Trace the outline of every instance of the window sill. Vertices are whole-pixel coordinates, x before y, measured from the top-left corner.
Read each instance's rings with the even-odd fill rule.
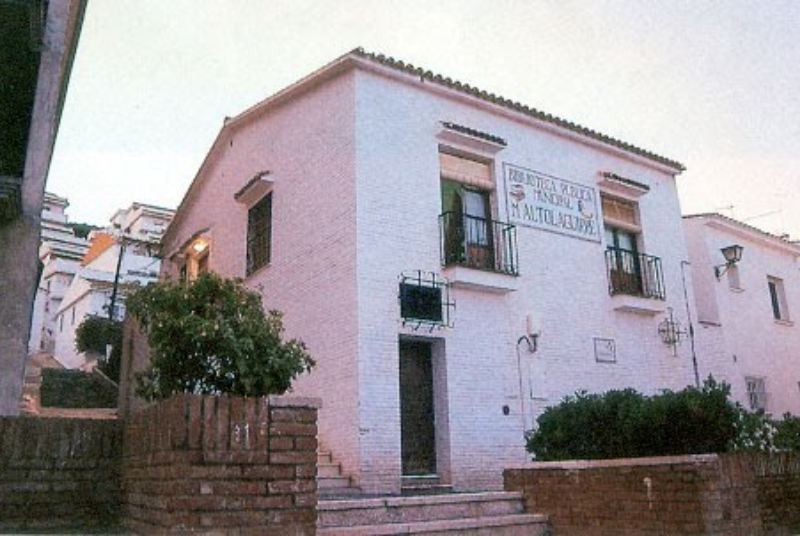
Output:
[[[500,294],[504,294],[518,290],[518,280],[517,276],[506,274],[473,269],[460,266],[453,265],[443,268],[443,275],[448,278],[454,288],[462,288]]]
[[[779,325],[790,327],[794,326],[794,321],[782,319],[775,319],[774,322]]]
[[[664,301],[660,300],[644,298],[631,295],[617,294],[612,296],[613,307],[615,311],[649,316],[653,316],[662,313],[666,311],[666,305]]]
[[[271,266],[271,262],[261,266],[256,269],[248,274],[245,275],[244,280],[245,281],[249,280],[254,277],[258,275],[264,271]]]

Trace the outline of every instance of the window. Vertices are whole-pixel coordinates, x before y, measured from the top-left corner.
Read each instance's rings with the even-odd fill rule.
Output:
[[[444,265],[455,264],[485,270],[516,274],[515,230],[513,225],[492,220],[491,197],[494,183],[490,164],[440,151],[441,194],[442,200],[441,231],[443,260]]]
[[[753,411],[766,411],[767,407],[767,395],[765,383],[765,379],[762,377],[745,377],[749,409]]]
[[[742,290],[740,273],[737,265],[733,264],[728,266],[726,271],[729,288],[733,290]]]
[[[76,309],[74,306],[71,311],[71,325],[75,326],[74,325],[75,323]]]
[[[248,210],[247,250],[246,273],[248,276],[260,268],[270,263],[271,253],[272,199],[272,193],[270,192]]]
[[[789,319],[789,314],[783,281],[782,279],[769,276],[767,279],[770,297],[774,319],[788,321]]]
[[[636,202],[600,193],[601,197],[606,243],[606,260],[609,283],[609,291],[611,295],[622,294],[665,300],[660,258],[640,253],[640,242],[641,228],[639,222],[638,206]]]

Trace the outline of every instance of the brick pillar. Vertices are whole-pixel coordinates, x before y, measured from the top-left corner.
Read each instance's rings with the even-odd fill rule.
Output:
[[[195,532],[212,532],[216,534],[258,534],[303,535],[315,534],[317,495],[317,413],[320,403],[317,399],[283,397],[257,398],[237,398],[191,395],[185,393],[135,413],[126,424],[124,432],[123,495],[123,524],[130,530],[141,534]]]

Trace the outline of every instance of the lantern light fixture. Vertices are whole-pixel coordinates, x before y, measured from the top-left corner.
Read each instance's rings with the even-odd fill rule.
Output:
[[[724,275],[727,270],[741,261],[743,250],[743,246],[735,244],[720,249],[726,262],[725,263],[714,267],[715,275],[718,280]]]

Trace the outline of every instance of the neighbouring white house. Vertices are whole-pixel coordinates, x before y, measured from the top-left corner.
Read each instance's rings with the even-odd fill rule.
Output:
[[[695,383],[690,347],[682,337],[693,309],[691,285],[682,270],[688,258],[674,177],[684,169],[679,163],[542,112],[392,59],[356,49],[234,118],[226,120],[163,239],[164,277],[191,279],[206,269],[241,279],[262,293],[265,307],[284,311],[287,335],[303,339],[319,365],[295,384],[294,393],[322,397],[318,437],[365,493],[400,493],[402,485],[439,484],[458,490],[499,488],[503,466],[526,460],[524,434],[544,408],[581,389],[592,391],[632,387],[648,393]]]
[[[30,337],[28,347],[31,354],[41,352],[53,354],[55,346],[55,317],[66,291],[80,267],[81,260],[89,249],[89,240],[76,236],[73,230],[68,224],[68,218],[65,211],[69,204],[67,199],[48,192],[44,195],[44,204],[42,215],[41,243],[39,253],[41,272],[33,308]]]
[[[800,325],[796,324],[800,316],[800,244],[719,214],[701,214],[684,217],[697,310],[696,346],[701,373],[731,384],[732,396],[750,410],[763,410],[777,417],[788,411],[800,416]]]
[[[80,268],[64,293],[60,305],[55,313],[53,329],[55,335],[54,358],[67,368],[84,368],[94,366],[95,362],[75,348],[76,330],[88,315],[108,317],[113,304],[113,319],[123,319],[125,294],[133,287],[148,284],[157,280],[160,269],[160,260],[157,256],[159,241],[175,211],[141,203],[133,203],[129,208],[117,211],[111,219],[111,224],[106,230],[92,231],[90,248],[81,261]]]

